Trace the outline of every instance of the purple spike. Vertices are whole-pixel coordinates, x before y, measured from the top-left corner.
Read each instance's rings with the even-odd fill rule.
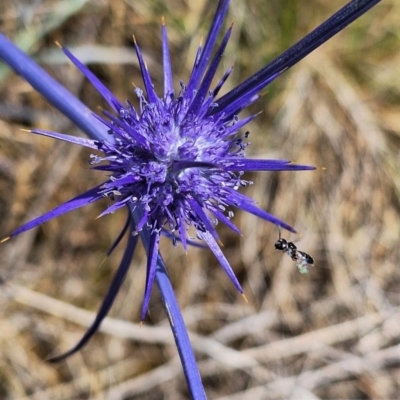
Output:
[[[130,126],[124,121],[116,117],[112,114],[106,110],[103,110],[103,112],[107,117],[124,131],[129,134],[132,138],[138,142],[143,148],[148,149],[149,147],[148,139],[143,137],[143,136]]]
[[[152,81],[149,72],[145,63],[143,59],[142,54],[138,45],[135,38],[134,39],[134,43],[137,56],[141,70],[142,76],[146,91],[148,100],[151,103],[158,104],[156,103],[160,100],[159,99],[154,89]]]
[[[94,321],[79,342],[70,350],[58,356],[47,359],[48,362],[55,363],[64,360],[82,349],[88,342],[92,336],[96,333],[104,319],[107,315],[112,306],[125,278],[130,266],[132,259],[138,240],[138,236],[134,236],[130,235],[129,237],[127,246],[125,250],[124,255],[106,295],[102,303]]]
[[[166,237],[173,240],[178,240],[176,241],[182,242],[182,237],[185,238],[186,243],[191,246],[193,247],[202,248],[208,248],[208,246],[193,240],[187,240],[185,236],[186,235],[182,236],[176,235],[167,230],[163,228],[160,233]]]
[[[137,123],[139,119],[139,117],[135,109],[129,100],[126,100],[125,102],[127,106],[127,110],[130,115],[131,119],[131,120],[133,123]]]
[[[128,228],[131,224],[132,218],[130,213],[128,212],[127,220],[126,221],[124,225],[124,226],[119,234],[112,244],[106,255],[107,257],[110,256],[115,249],[118,245],[124,236]]]
[[[204,224],[206,230],[211,233],[211,234],[214,238],[216,241],[220,241],[217,233],[209,218],[204,211],[202,207],[198,202],[197,200],[193,199],[190,203],[191,206],[197,215],[198,219]]]
[[[252,115],[241,120],[233,124],[227,128],[226,128],[224,133],[223,133],[222,137],[226,138],[227,137],[238,132],[242,127],[246,125],[251,121],[257,117],[260,113],[258,113],[253,115]]]
[[[229,92],[217,101],[219,108],[211,110],[209,114],[211,115],[225,109],[231,104],[242,98],[257,87],[259,91],[271,82],[271,77],[284,71],[292,67],[302,59],[335,35],[375,5],[382,0],[352,0],[342,8],[314,30],[267,65],[258,71],[234,89]]]
[[[167,30],[165,24],[164,17],[162,20],[162,45],[163,61],[164,83],[164,97],[166,101],[169,96],[174,95],[174,92],[172,76],[172,69],[171,64],[169,47],[167,35]]]
[[[235,99],[228,103],[221,104],[219,100],[215,102],[218,106],[210,109],[209,115],[218,116],[222,114],[228,119],[232,117],[233,115],[237,115],[243,108],[247,107],[257,99],[258,99],[258,93],[267,85],[273,81],[285,71],[282,70],[273,75],[269,77],[267,81],[260,83],[245,93],[241,97],[237,96]]]
[[[216,257],[218,261],[221,265],[224,270],[239,292],[243,295],[243,291],[240,284],[235,275],[228,261],[222,252],[215,240],[210,233],[206,231],[201,234],[203,238]]]
[[[233,69],[233,66],[226,71],[224,75],[213,90],[209,93],[209,96],[203,104],[202,106],[202,110],[201,114],[204,115],[206,114],[209,108],[212,104],[215,98],[218,94],[223,85],[226,81],[230,75]]]
[[[268,221],[287,230],[296,234],[296,230],[289,225],[279,219],[271,214],[261,209],[254,204],[252,200],[241,194],[229,188],[225,189],[231,194],[226,197],[226,201],[229,205],[234,206],[259,217]]]
[[[189,83],[189,85],[191,81],[192,83],[193,77],[196,73],[201,56],[203,48],[202,46],[202,42],[201,42],[197,49],[195,58],[192,70],[188,81]],[[193,90],[191,86],[190,89],[190,93],[187,89],[189,88],[186,88],[186,95],[187,99],[192,99],[193,95],[193,94],[196,90],[196,87],[193,88]]]
[[[242,159],[237,160],[230,160],[224,165],[223,169],[227,171],[290,171],[311,170],[315,170],[317,167],[312,166],[297,164],[293,164],[289,162],[283,163],[278,163],[279,160],[272,160]]]
[[[157,263],[158,251],[160,234],[159,232],[155,232],[151,234],[147,257],[147,266],[146,283],[144,296],[141,314],[141,321],[145,321],[144,320],[146,316],[150,300],[151,293],[155,277]]]
[[[182,213],[181,211],[178,223],[179,225],[179,231],[182,242],[182,245],[185,252],[187,251],[187,245],[186,232],[185,227],[186,227],[185,223],[185,219],[183,215],[183,211]]]
[[[97,165],[99,166],[95,166],[91,167],[92,170],[105,171],[111,172],[120,171],[120,166],[110,165]]]
[[[106,215],[113,213],[125,206],[131,201],[131,197],[130,196],[120,200],[119,200],[114,203],[110,206],[105,209],[102,213],[101,212],[97,218],[97,219],[105,216]]]
[[[139,176],[131,175],[127,175],[117,179],[111,180],[106,182],[102,187],[102,188],[111,189],[115,187],[118,187],[135,183],[143,181],[143,177]]]
[[[100,121],[111,131],[113,136],[116,136],[123,139],[131,138],[131,136],[129,135],[118,127],[119,126],[114,125],[109,121],[96,114],[93,113],[93,115],[96,119]]]
[[[228,78],[233,70],[234,66],[231,66],[225,73],[213,90],[213,97],[215,98],[218,94],[220,90],[221,89]]]
[[[200,57],[193,70],[191,77],[187,86],[187,92],[191,97],[191,94],[198,86],[206,69],[208,64],[211,57],[212,52],[216,42],[217,37],[222,27],[229,5],[230,1],[228,0],[219,0],[217,8],[203,49],[201,53]]]
[[[78,69],[80,70],[96,89],[103,97],[112,108],[115,112],[119,113],[121,109],[124,109],[123,105],[119,101],[113,94],[113,93],[109,91],[93,73],[82,63],[65,47],[61,46],[61,49]]]
[[[224,121],[229,121],[230,118],[234,118],[236,116],[244,109],[249,107],[253,104],[261,97],[260,94],[255,94],[252,96],[245,97],[243,103],[238,102],[240,104],[236,109],[232,111],[229,117],[225,116]]]
[[[97,150],[100,149],[98,145],[99,141],[68,135],[54,132],[45,130],[33,129],[29,132],[53,138],[67,142],[79,145],[85,147]]]
[[[211,210],[213,211],[212,212],[216,217],[219,220],[227,226],[233,231],[238,234],[241,234],[240,230],[231,222],[231,220],[220,211],[216,208]]]
[[[141,231],[142,230],[144,226],[147,222],[149,218],[149,214],[148,211],[145,210],[141,218],[136,227],[135,231],[136,233]]]
[[[186,120],[190,120],[194,118],[199,111],[207,94],[220,62],[225,49],[230,37],[232,26],[231,26],[226,33],[221,44],[218,49],[202,81],[195,97],[191,104],[183,121],[183,125]]]
[[[103,198],[103,196],[100,191],[101,184],[80,195],[64,203],[39,217],[32,220],[13,231],[10,235],[10,237],[13,237],[24,232],[29,230],[46,222],[54,218],[71,211],[76,209],[87,205]]]

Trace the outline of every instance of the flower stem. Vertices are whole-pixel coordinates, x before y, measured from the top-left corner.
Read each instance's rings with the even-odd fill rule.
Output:
[[[173,333],[184,371],[186,380],[192,399],[198,400],[202,399],[206,399],[206,396],[197,364],[190,341],[184,321],[177,301],[163,261],[161,256],[159,253],[156,275],[156,281],[164,303],[164,307]]]
[[[163,302],[164,307],[173,333],[183,368],[186,380],[192,399],[206,399],[204,388],[190,341],[184,321],[176,298],[163,260],[159,252],[157,261],[156,280]],[[150,237],[150,230],[144,229],[139,233],[146,251],[149,247]],[[137,211],[132,211],[132,215],[135,221],[139,221],[140,217]]]

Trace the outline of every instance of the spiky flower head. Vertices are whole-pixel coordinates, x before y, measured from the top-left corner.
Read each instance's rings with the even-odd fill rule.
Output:
[[[136,110],[128,100],[124,105],[95,77],[93,73],[65,48],[61,49],[97,89],[112,108],[113,112],[103,111],[104,117],[96,116],[108,129],[109,138],[102,141],[77,138],[58,133],[35,129],[31,132],[79,144],[102,152],[101,156],[92,154],[90,161],[94,169],[108,172],[109,176],[103,184],[19,228],[12,235],[20,233],[56,216],[105,197],[112,199],[112,203],[100,216],[106,215],[126,206],[141,216],[131,234],[135,235],[144,228],[149,229],[151,233],[146,291],[141,318],[145,318],[154,277],[159,239],[162,233],[170,236],[175,244],[179,239],[186,250],[189,227],[193,226],[198,239],[204,240],[214,253],[236,287],[242,292],[240,285],[218,245],[218,235],[215,228],[217,221],[222,222],[239,234],[238,228],[230,221],[234,208],[240,208],[292,231],[290,226],[258,207],[251,199],[240,193],[238,189],[252,183],[242,178],[245,171],[309,170],[315,167],[293,164],[286,160],[258,160],[245,158],[248,133],[240,134],[241,130],[255,115],[239,120],[238,112],[256,100],[258,95],[243,96],[238,103],[221,109],[215,99],[233,68],[228,69],[214,88],[210,88],[230,35],[232,26],[228,29],[212,59],[208,62],[215,43],[217,32],[210,35],[204,47],[199,46],[188,84],[181,82],[179,93],[174,92],[166,29],[163,23],[162,28],[164,76],[164,94],[161,98],[156,93],[150,76],[138,45],[135,40],[135,47],[142,74],[145,92],[139,88],[134,89],[139,105]],[[272,74],[271,81],[280,74]]]

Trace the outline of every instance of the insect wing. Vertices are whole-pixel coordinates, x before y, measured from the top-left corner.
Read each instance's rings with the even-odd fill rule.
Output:
[[[312,257],[308,254],[301,251],[297,251],[296,264],[300,273],[303,274],[307,274],[308,272],[308,268],[314,264],[314,261]]]
[[[305,258],[308,264],[312,265],[314,264],[314,260],[309,254],[305,253],[304,252]]]

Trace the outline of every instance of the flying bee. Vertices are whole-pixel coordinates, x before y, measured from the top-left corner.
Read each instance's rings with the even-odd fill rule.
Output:
[[[298,269],[301,274],[305,274],[308,273],[308,268],[314,264],[313,258],[308,254],[304,252],[297,249],[296,245],[292,242],[290,242],[285,239],[281,237],[281,231],[279,228],[279,239],[275,243],[275,249],[279,250],[285,253],[295,262]]]

